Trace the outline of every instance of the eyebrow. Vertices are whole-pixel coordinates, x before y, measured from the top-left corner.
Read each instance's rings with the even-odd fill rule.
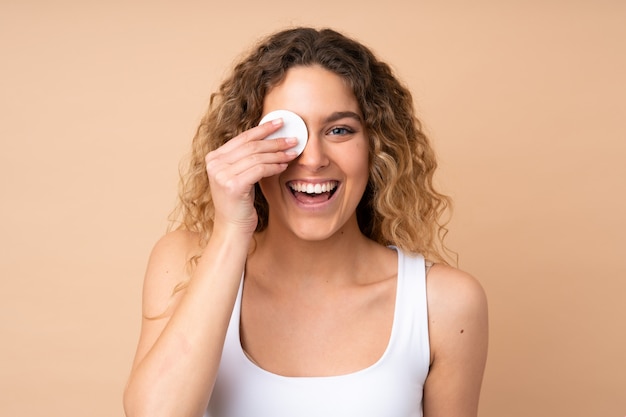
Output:
[[[325,123],[329,123],[345,118],[351,118],[356,120],[360,123],[363,123],[362,117],[358,114],[354,112],[350,111],[338,111],[340,112],[335,112],[331,114],[325,119]]]

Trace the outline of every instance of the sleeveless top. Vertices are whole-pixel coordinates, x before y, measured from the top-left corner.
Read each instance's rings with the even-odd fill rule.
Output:
[[[240,339],[240,315],[243,280],[241,284],[225,339],[225,343],[214,389],[205,417],[404,417],[422,417],[423,386],[429,370],[430,354],[426,297],[425,263],[422,256],[410,256],[397,249],[398,257],[398,267],[395,308],[391,334],[386,350],[376,363],[362,370],[340,376],[300,377],[285,377],[264,370],[249,359],[243,350]]]

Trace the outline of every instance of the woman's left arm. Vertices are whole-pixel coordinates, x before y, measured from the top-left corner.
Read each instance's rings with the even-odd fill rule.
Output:
[[[477,417],[479,397],[487,355],[488,337],[488,325],[487,302],[483,289],[476,279],[460,270],[441,264],[436,264],[429,271],[427,281],[430,344],[431,348],[431,367],[424,388],[424,417]]]

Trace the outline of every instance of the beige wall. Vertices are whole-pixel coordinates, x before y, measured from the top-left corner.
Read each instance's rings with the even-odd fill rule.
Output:
[[[231,1],[0,1],[0,313],[0,416],[122,416],[120,397],[138,333],[141,278],[150,247],[163,231],[175,197],[178,161],[184,154],[209,95],[234,58],[258,36],[292,24],[330,25],[358,37],[390,62],[414,92],[418,109],[441,157],[440,184],[457,202],[448,243],[461,254],[460,266],[480,278],[490,297],[491,346],[481,405],[481,416],[626,416],[626,198],[626,1],[611,1],[351,1]]]

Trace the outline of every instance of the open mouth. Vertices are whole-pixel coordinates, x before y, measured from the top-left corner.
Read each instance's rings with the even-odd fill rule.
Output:
[[[329,200],[335,192],[338,185],[338,181],[330,181],[319,183],[313,183],[298,181],[292,181],[287,184],[297,201],[307,204],[321,203]]]

